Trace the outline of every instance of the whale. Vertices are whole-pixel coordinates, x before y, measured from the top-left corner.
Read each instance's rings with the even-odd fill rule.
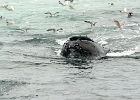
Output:
[[[84,36],[73,36],[71,37],[63,44],[60,55],[61,55],[66,58],[72,58],[87,59],[99,59],[104,58],[109,51],[109,50],[105,48],[98,43],[89,38],[90,37]]]

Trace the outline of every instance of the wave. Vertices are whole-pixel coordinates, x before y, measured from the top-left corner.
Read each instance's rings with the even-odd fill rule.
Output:
[[[3,43],[1,41],[0,44],[0,50],[3,46]]]
[[[130,55],[132,57],[139,57],[135,55],[138,54],[139,54],[140,47],[138,46],[137,46],[133,49],[123,51],[119,51],[119,50],[116,52],[111,52],[106,55],[109,57],[128,57],[129,59]],[[133,55],[135,56],[132,56]]]
[[[4,43],[0,42],[0,46],[4,45],[2,44]]]
[[[25,82],[21,81],[7,80],[0,80],[0,93],[1,97],[4,93],[5,95],[5,92],[7,92],[18,86],[28,84]]]
[[[34,43],[38,44],[41,43],[42,44],[43,43],[56,44],[55,39],[49,38],[34,38],[26,40],[23,42],[30,43]]]

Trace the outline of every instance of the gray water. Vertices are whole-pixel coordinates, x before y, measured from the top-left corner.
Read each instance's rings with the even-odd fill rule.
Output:
[[[107,4],[111,1],[105,0],[76,0],[72,3],[69,2],[69,6],[75,4],[75,10],[71,9],[67,6],[62,6],[58,4],[58,0],[14,0],[7,0],[3,1],[0,1],[0,5],[8,4],[8,7],[13,6],[15,10],[9,11],[3,8],[0,8],[0,16],[4,16],[0,21],[0,100],[139,100],[140,98],[140,36],[140,11],[139,0],[118,0],[120,1],[112,0],[115,6],[110,6]],[[67,39],[74,35],[82,35],[87,36],[110,50],[108,54],[106,59],[96,60],[87,60],[83,61],[79,60],[68,60],[59,55],[63,44]],[[121,23],[125,21],[125,25],[124,29],[120,29],[113,23],[107,20],[111,18],[116,19]],[[119,10],[123,10],[124,8],[128,8],[128,12],[133,12],[133,16],[130,18],[128,18],[126,13],[120,13]],[[50,28],[63,28],[63,30],[58,32],[45,31]],[[93,22],[97,22],[96,26],[91,28],[89,24],[83,21],[88,20]],[[59,14],[55,16],[51,17],[45,14],[43,14],[47,12],[53,12],[51,13],[59,12]],[[7,25],[5,21],[14,21],[14,25]],[[83,7],[86,11],[84,15],[83,15],[82,11]],[[28,29],[28,32],[21,31]],[[62,0],[60,1],[63,3],[66,3]]]

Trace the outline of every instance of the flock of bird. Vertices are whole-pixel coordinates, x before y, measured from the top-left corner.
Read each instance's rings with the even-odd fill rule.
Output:
[[[72,0],[65,0],[65,2],[64,0],[65,4],[60,1],[59,0],[59,4],[61,4],[63,6],[68,6],[72,9],[75,9],[75,3],[72,7],[72,5],[69,5],[69,1],[72,2],[74,1]]]
[[[14,11],[14,7],[13,6],[9,7],[8,5],[1,5],[0,8],[3,8],[9,11]],[[11,25],[15,23],[12,19],[12,21],[7,21],[6,19],[6,24],[9,25]],[[27,29],[15,29],[17,30],[21,30],[19,31],[26,32],[27,34],[28,30],[27,32],[28,29],[28,27]],[[2,17],[4,16],[0,16],[0,19],[4,18]]]
[[[124,28],[124,26],[125,22],[124,22],[120,24],[120,22],[114,19],[110,19],[108,20],[114,23],[119,27],[117,28],[122,28],[120,29]],[[124,13],[128,14],[128,17],[132,17],[133,15],[133,13],[132,12],[128,12],[128,8],[124,8],[124,10],[120,10],[119,9],[120,13]],[[115,4],[111,3],[112,6]]]
[[[4,8],[9,11],[13,11],[14,9],[14,7],[13,6],[9,7],[7,6],[9,5],[4,5],[0,6],[0,8]],[[14,21],[6,21],[7,25],[11,25],[14,24]],[[0,16],[0,19],[4,18],[2,17],[4,16]]]
[[[72,9],[76,9],[75,4],[71,5],[69,5],[69,2],[73,3],[74,0],[64,0],[64,3],[63,3],[60,1],[58,1],[58,5],[59,4],[63,6],[67,6],[71,8]],[[115,19],[110,19],[108,20],[114,23],[119,27],[117,28],[122,28],[120,29],[124,28],[124,26],[125,22],[121,23],[123,24],[118,23],[120,22]],[[129,17],[133,16],[133,13],[132,12],[128,12],[128,8],[124,8],[124,10],[120,10],[119,9],[120,13],[124,13],[128,14],[128,18]],[[4,8],[9,11],[13,11],[14,9],[14,7],[13,6],[9,7],[7,6],[9,5],[4,5],[0,6],[0,8]],[[51,18],[52,17],[56,15],[60,13],[58,12],[55,13],[47,12],[43,14],[49,14]],[[61,28],[57,29],[53,28],[52,29],[48,29],[47,31],[51,31],[56,32],[57,31],[64,30]],[[92,28],[93,25],[94,27],[97,22],[94,22],[94,23],[90,21],[83,21],[90,24]],[[10,25],[14,24],[14,21],[6,21],[7,25]],[[114,4],[113,3],[109,3],[108,2],[109,6],[114,6]],[[82,11],[83,12],[83,16],[84,15],[86,11],[85,11],[84,7]],[[27,32],[27,30],[22,30],[23,32]],[[0,20],[1,19],[4,17],[0,16]]]
[[[71,8],[72,9],[76,9],[75,4],[71,5],[69,5],[69,2],[71,2],[71,3],[75,0],[64,0],[64,3],[63,3],[60,1],[57,3],[63,6],[67,6]],[[125,27],[124,26],[125,22],[121,23],[115,19],[109,19],[109,21],[114,23],[118,26],[117,27],[121,29]],[[128,17],[132,17],[133,15],[133,13],[132,12],[128,12],[128,8],[124,8],[124,10],[120,10],[119,9],[120,13],[124,13],[128,14]],[[91,27],[95,26],[97,22],[85,21],[83,22],[89,23]],[[53,29],[49,29],[46,31],[51,31],[55,32],[60,30],[64,30],[62,28],[58,29],[52,28]],[[57,12],[53,14],[49,12],[48,12],[44,14],[50,14],[51,17],[54,16],[60,12]],[[109,6],[114,6],[114,3],[108,3]],[[83,16],[84,15],[86,11],[85,11],[84,7],[82,11],[83,12]]]

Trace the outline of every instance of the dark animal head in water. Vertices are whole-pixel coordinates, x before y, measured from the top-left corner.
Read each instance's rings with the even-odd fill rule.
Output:
[[[108,51],[109,50],[106,50],[101,46],[97,43],[95,42],[91,39],[85,36],[72,36],[74,37],[70,37],[69,40],[66,41],[63,46],[61,51],[61,55],[67,58],[81,58],[79,59],[86,58],[99,58],[97,59],[104,57]]]

